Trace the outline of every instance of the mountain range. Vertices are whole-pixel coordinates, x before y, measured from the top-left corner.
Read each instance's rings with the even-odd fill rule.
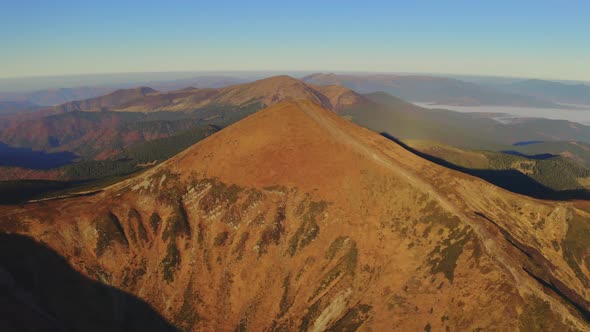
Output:
[[[577,181],[587,172],[576,165],[590,165],[590,156],[583,148],[590,139],[590,127],[566,121],[531,119],[507,123],[497,122],[491,115],[471,114],[421,108],[385,93],[360,94],[339,85],[320,86],[308,83],[286,76],[280,76],[217,89],[200,89],[190,88],[167,92],[160,92],[148,87],[118,90],[103,96],[46,108],[33,112],[2,117],[7,127],[0,132],[0,140],[5,144],[0,153],[9,164],[0,162],[1,180],[37,179],[50,180],[88,180],[124,176],[150,167],[165,160],[218,130],[266,107],[285,100],[309,100],[337,113],[356,123],[399,140],[428,140],[462,149],[500,151],[518,151],[531,148],[512,144],[529,141],[542,142],[531,155],[546,153],[565,156],[576,163],[560,162],[552,159],[542,163],[549,165],[540,177],[522,173],[522,169],[510,166],[495,173],[490,163],[485,170],[462,170],[469,174],[476,175],[510,190],[540,197],[565,197],[561,191],[586,188]],[[558,172],[575,174],[567,186],[557,185],[552,180]],[[38,161],[31,164],[26,149],[31,149]],[[9,193],[0,190],[2,197],[16,197],[11,188]],[[0,186],[13,188],[18,183],[7,183]],[[38,183],[43,188],[54,188],[44,183]],[[501,153],[496,155],[500,159],[509,158]],[[537,163],[533,158],[525,163]],[[56,164],[62,165],[71,164],[54,169]],[[59,189],[65,184],[56,183]]]
[[[136,86],[148,85],[161,91],[170,91],[182,89],[188,87],[205,87],[214,88],[232,85],[247,81],[247,79],[217,75],[219,76],[201,76],[190,78],[169,80],[159,79],[142,79],[138,77],[130,78],[131,81],[124,83],[123,82],[74,87],[60,88],[52,88],[29,91],[11,92],[0,92],[0,102],[27,102],[35,105],[44,106],[53,106],[63,104],[72,101],[78,101],[93,98],[113,92],[117,90],[138,87]],[[100,82],[101,80],[96,77],[80,77],[75,81],[95,81]]]
[[[349,74],[349,75],[317,73],[304,77],[303,81],[319,85],[338,84],[352,89],[361,93],[385,92],[408,101],[457,106],[483,106],[481,105],[536,107],[543,108],[547,107],[556,108],[563,107],[551,101],[534,96],[518,94],[512,91],[505,91],[489,86],[467,82],[461,80],[445,77],[387,74]]]
[[[512,92],[561,103],[581,105],[590,105],[590,85],[586,84],[567,84],[558,82],[534,79],[533,79],[514,82],[510,84],[497,84],[496,87],[505,91],[512,91]]]
[[[442,109],[425,109],[409,103],[385,93],[374,93],[363,95],[375,104],[369,107],[362,105],[345,110],[342,114],[349,117],[356,123],[378,132],[385,132],[402,139],[416,139],[437,141],[451,145],[464,148],[495,150],[499,151],[509,149],[514,143],[529,141],[573,141],[590,142],[590,127],[574,122],[563,120],[554,120],[539,118],[522,118],[507,122],[495,120],[496,114],[468,113],[455,112]]]
[[[280,101],[302,99],[314,101],[331,110],[338,110],[365,102],[364,98],[348,89],[336,86],[325,87],[308,85],[298,80],[285,76],[279,76],[244,84],[217,89],[185,89],[169,92],[160,92],[147,87],[119,90],[102,96],[81,101],[75,101],[29,113],[4,117],[5,128],[0,134],[0,141],[13,146],[54,151],[70,151],[83,157],[104,158],[115,155],[134,144],[173,135],[203,125],[215,125],[224,126],[234,122],[260,109]]]
[[[454,106],[510,106],[552,108],[571,108],[581,105],[590,105],[590,86],[584,83],[574,83],[533,79],[502,78],[447,76],[439,76],[420,74],[331,74],[317,73],[303,77],[304,81],[321,85],[338,84],[362,93],[385,92],[409,101]],[[262,73],[247,75],[238,75],[230,76],[223,74],[172,79],[163,74],[161,78],[138,75],[128,78],[128,82],[121,81],[122,77],[107,84],[104,77],[81,77],[63,78],[69,87],[63,88],[51,88],[31,91],[11,92],[0,92],[0,102],[27,102],[34,105],[51,106],[97,97],[121,89],[125,89],[141,86],[149,86],[159,91],[167,92],[184,89],[188,87],[201,88],[219,88],[253,81],[257,77],[265,77]],[[75,82],[94,82],[97,85],[75,86]],[[47,84],[57,84],[49,79]],[[3,83],[9,88],[9,81]]]
[[[53,329],[111,330],[115,329],[250,330],[512,330],[590,330],[590,207],[584,202],[541,201],[507,192],[477,178],[431,163],[379,134],[353,124],[326,107],[339,104],[303,88],[303,95],[317,100],[266,101],[272,105],[217,132],[165,162],[131,178],[95,192],[13,206],[0,206],[2,285],[9,296],[4,300],[15,311],[2,322],[26,325],[30,330]],[[206,99],[242,102],[244,86],[232,94],[215,95]],[[50,264],[66,266],[63,276],[44,278],[48,271],[59,271]],[[27,253],[24,257],[3,254]]]

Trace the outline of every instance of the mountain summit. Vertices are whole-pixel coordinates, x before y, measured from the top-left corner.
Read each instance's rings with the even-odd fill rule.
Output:
[[[138,296],[178,328],[185,330],[472,330],[493,328],[503,330],[588,330],[590,291],[588,276],[590,213],[569,203],[544,202],[509,193],[480,180],[430,163],[416,156],[386,138],[348,122],[326,108],[327,101],[294,100],[278,103],[218,132],[171,159],[135,177],[94,193],[0,209],[0,230],[35,238],[62,256],[80,274]],[[54,326],[57,322],[65,326],[83,326],[82,318],[70,314],[48,292],[14,283],[9,294],[32,293],[27,303],[39,314],[34,327]],[[98,312],[85,323],[133,328],[138,323],[127,316],[129,304],[106,296],[99,302],[78,304],[82,309]],[[42,276],[33,258],[23,264],[22,257],[2,258],[11,262],[5,276]],[[274,93],[281,94],[281,86],[299,84],[281,76]],[[254,87],[242,86],[227,100],[244,101],[240,93]],[[301,91],[307,98],[315,95],[303,85]]]

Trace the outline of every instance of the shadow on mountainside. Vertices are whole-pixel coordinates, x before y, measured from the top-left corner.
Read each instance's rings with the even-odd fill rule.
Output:
[[[110,286],[91,280],[73,269],[64,258],[54,251],[29,237],[15,234],[0,233],[0,330],[5,331],[177,331],[165,319],[141,299]]]
[[[505,150],[500,152],[502,152],[502,153],[523,157],[530,159],[539,160],[544,160],[552,158],[557,156],[557,155],[549,153],[544,153],[540,154],[530,155],[525,154],[518,151],[510,150]]]
[[[416,150],[390,134],[382,132],[382,136],[398,144],[405,149],[414,154],[439,165],[477,177],[497,186],[515,193],[529,196],[534,198],[556,200],[590,199],[590,192],[586,190],[573,190],[557,191],[547,187],[517,170],[497,170],[475,169],[468,168],[456,165],[445,160]]]

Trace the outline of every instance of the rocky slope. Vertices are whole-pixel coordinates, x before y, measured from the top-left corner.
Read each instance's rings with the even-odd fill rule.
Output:
[[[354,125],[311,101],[290,101],[267,108],[211,136],[168,161],[136,177],[97,192],[79,196],[0,208],[0,229],[8,234],[2,252],[10,252],[10,244],[32,238],[64,257],[74,270],[85,276],[134,295],[143,300],[175,326],[184,330],[399,330],[403,331],[476,330],[590,330],[590,212],[582,205],[535,200],[507,192],[478,179],[440,167],[418,157],[380,135]],[[7,305],[34,312],[41,326],[120,326],[136,323],[137,307],[117,296],[97,296],[93,306],[83,306],[85,312],[95,310],[96,315],[75,315],[57,299],[64,294],[45,291],[34,281],[43,264],[34,264],[39,255],[0,256],[3,280],[24,280],[20,283],[2,283],[10,296]],[[75,289],[56,284],[75,294]]]

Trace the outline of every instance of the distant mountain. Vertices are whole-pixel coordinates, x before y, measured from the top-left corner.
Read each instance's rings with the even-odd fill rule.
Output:
[[[361,95],[347,88],[337,85],[322,86],[306,83],[287,76],[277,76],[253,82],[216,89],[204,89],[190,88],[168,92],[159,92],[150,88],[123,89],[96,98],[72,102],[21,115],[0,117],[0,124],[4,123],[5,128],[0,133],[0,141],[13,147],[23,147],[50,152],[69,151],[87,161],[93,160],[102,162],[83,166],[86,171],[75,170],[66,173],[87,177],[92,169],[105,168],[112,171],[96,174],[111,174],[134,171],[133,161],[114,164],[107,160],[118,157],[133,146],[154,140],[174,137],[188,131],[211,125],[221,129],[265,107],[287,100],[309,100],[346,117],[357,123],[377,132],[385,132],[400,139],[416,139],[431,140],[463,148],[475,149],[508,150],[512,143],[531,140],[548,141],[573,141],[590,142],[590,127],[565,121],[537,119],[524,120],[509,124],[501,123],[481,114],[471,114],[440,110],[425,109],[383,92]],[[198,140],[182,139],[195,144]]]
[[[55,113],[62,113],[76,111],[100,111],[107,110],[112,107],[132,102],[136,100],[149,95],[158,93],[158,91],[148,87],[139,87],[137,88],[117,90],[108,94],[93,98],[79,101],[73,101],[54,107],[58,111]]]
[[[508,149],[513,143],[525,141],[575,141],[590,142],[590,127],[577,123],[561,120],[553,120],[533,118],[520,120],[509,123],[501,123],[486,115],[475,113],[466,113],[456,112],[440,109],[425,109],[388,95],[384,93],[375,93],[363,95],[374,104],[364,104],[348,108],[339,113],[349,117],[356,123],[378,132],[385,132],[400,139],[416,139],[436,141],[450,145],[465,148],[494,150],[499,151]]]
[[[228,86],[240,84],[252,81],[252,79],[248,79],[226,76],[201,76],[193,78],[164,81],[147,81],[143,84],[151,87],[159,91],[167,92],[184,89],[189,87],[196,88],[220,88]]]
[[[328,87],[320,87],[308,84],[288,76],[275,76],[253,82],[236,85],[218,89],[186,89],[163,93],[154,93],[140,99],[115,105],[107,109],[112,111],[123,112],[145,112],[166,111],[185,112],[208,108],[233,107],[266,107],[285,100],[309,100],[317,103],[329,109],[334,110],[364,102],[364,98],[358,94],[346,88],[334,86]]]
[[[0,100],[11,101],[23,101],[32,103],[43,106],[51,106],[60,104],[75,100],[81,100],[95,97],[109,93],[115,90],[114,88],[106,87],[79,87],[75,88],[69,88],[49,89],[30,92],[14,93],[0,93]]]
[[[53,106],[63,104],[68,102],[84,100],[101,96],[117,90],[149,85],[159,91],[170,91],[183,89],[188,87],[211,88],[218,88],[245,82],[247,80],[237,78],[222,76],[201,76],[192,78],[172,80],[154,80],[136,81],[125,83],[113,83],[105,85],[87,86],[64,88],[57,88],[47,89],[25,92],[0,92],[0,101],[9,101],[28,102],[42,106]]]
[[[590,287],[588,260],[590,256],[590,215],[576,204],[536,200],[507,192],[479,179],[428,162],[378,134],[355,125],[311,100],[279,102],[222,130],[158,166],[112,186],[78,195],[13,206],[0,206],[0,264],[2,268],[4,303],[12,312],[0,324],[22,321],[31,330],[57,330],[63,326],[83,330],[150,330],[165,330],[164,321],[183,331],[390,331],[469,331],[487,329],[533,331],[541,327],[551,331],[589,330]],[[233,101],[244,100],[239,93]]]
[[[304,77],[303,81],[319,85],[336,84],[344,86],[361,93],[369,93],[382,91],[412,102],[424,102],[443,105],[464,106],[479,106],[483,105],[506,106],[547,107],[561,107],[551,102],[534,97],[508,92],[477,84],[449,78],[429,76],[410,76],[379,74],[372,74],[344,75],[319,73]]]
[[[558,103],[575,104],[590,105],[590,85],[580,84],[568,84],[550,81],[534,79],[531,79],[503,85],[497,85],[497,87],[506,91],[513,91],[513,92],[538,98]]]
[[[369,102],[366,98],[346,88],[335,86],[320,87],[306,84],[289,76],[277,76],[250,83],[236,85],[219,89],[185,89],[169,92],[160,92],[146,87],[118,90],[103,96],[85,100],[71,102],[24,115],[15,116],[11,119],[6,119],[6,128],[0,132],[0,141],[15,147],[26,147],[50,151],[71,151],[84,158],[101,159],[113,157],[132,145],[159,138],[169,137],[198,126],[214,125],[223,127],[265,107],[286,100],[310,100],[332,110],[339,110]]]

